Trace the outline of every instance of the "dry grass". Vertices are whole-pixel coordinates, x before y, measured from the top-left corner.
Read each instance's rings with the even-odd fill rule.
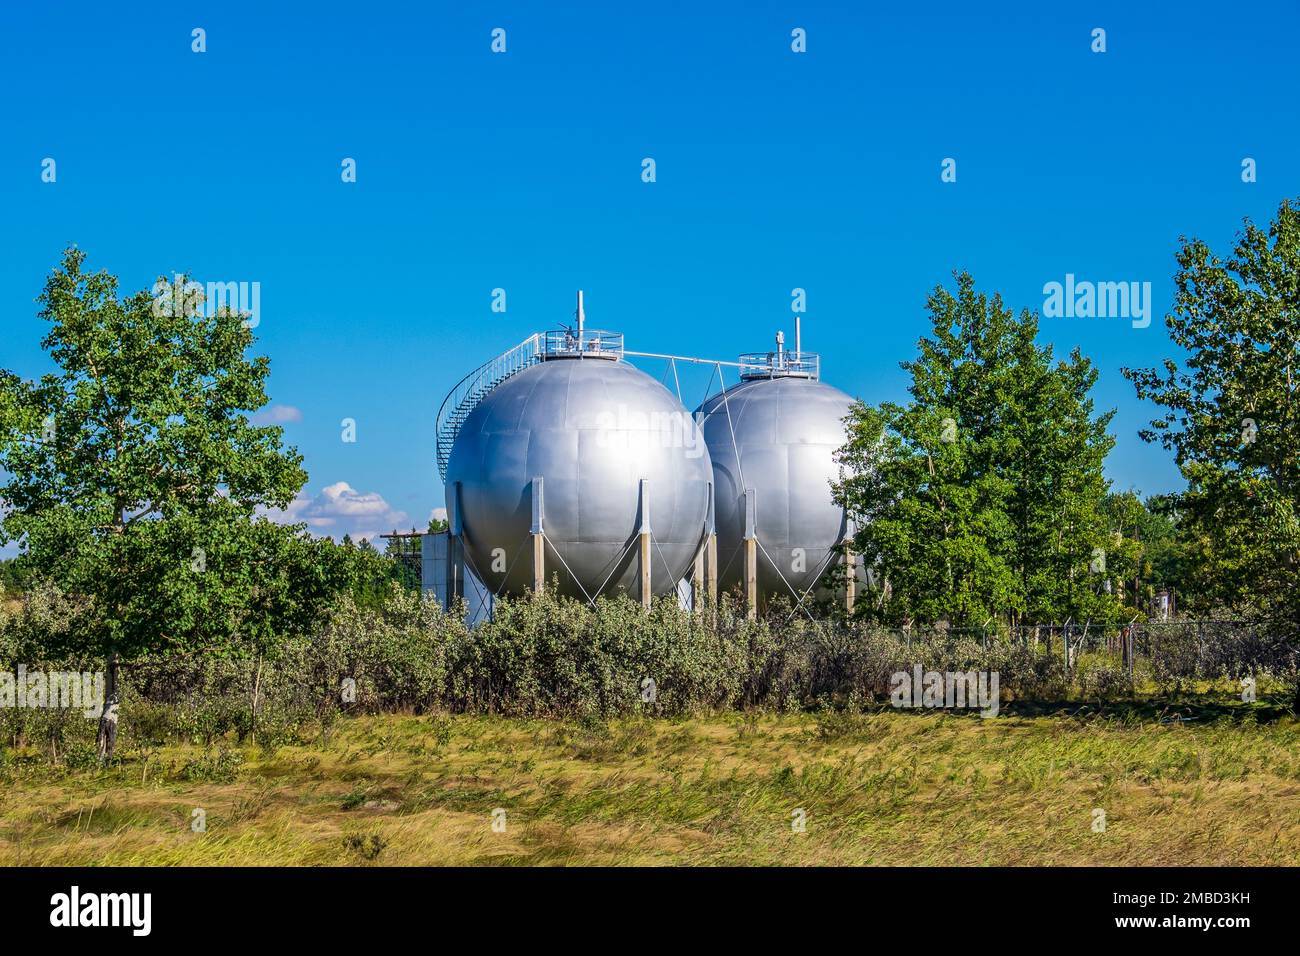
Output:
[[[10,756],[0,806],[0,865],[789,864],[967,864],[1236,865],[1300,863],[1300,722],[1288,717],[1260,725],[1238,715],[1202,723],[1164,724],[1149,720],[1055,716],[997,718],[889,711],[861,716],[732,717],[685,721],[632,721],[596,726],[489,718],[388,716],[346,721],[327,745],[244,751],[240,768],[207,761],[212,779],[194,779],[198,748],[176,747],[128,760],[107,772],[58,770]],[[806,833],[792,832],[792,811],[807,811]],[[1106,810],[1105,833],[1092,832],[1094,807]],[[206,833],[190,830],[194,809],[206,812]],[[492,810],[506,810],[506,832],[493,832]]]

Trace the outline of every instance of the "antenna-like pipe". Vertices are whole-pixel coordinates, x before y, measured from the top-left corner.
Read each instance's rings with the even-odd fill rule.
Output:
[[[585,319],[583,296],[583,292],[580,288],[577,292],[577,308],[578,342],[577,347],[580,354],[584,350],[583,338]]]

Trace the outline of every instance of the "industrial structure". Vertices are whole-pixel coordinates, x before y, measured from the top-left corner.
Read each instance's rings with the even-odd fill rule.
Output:
[[[844,421],[853,399],[819,380],[817,356],[785,352],[779,339],[776,353],[742,355],[741,383],[707,399],[696,412],[710,452],[714,478],[714,509],[718,544],[719,586],[724,590],[742,589],[750,606],[764,602],[769,594],[791,594],[798,600],[817,586],[831,565],[850,556],[852,529],[843,508],[832,500],[832,483],[840,476],[834,453],[846,442]],[[847,581],[846,601],[853,601],[857,575]]]
[[[702,610],[717,600],[719,588],[740,590],[752,615],[779,593],[803,609],[833,563],[848,563],[839,592],[851,608],[858,576],[850,546],[851,528],[830,487],[839,474],[834,452],[843,444],[850,397],[820,381],[819,356],[802,352],[797,323],[794,351],[788,351],[779,332],[775,351],[743,354],[737,362],[628,351],[620,333],[587,329],[581,291],[574,328],[535,334],[464,377],[444,401],[437,418],[437,464],[446,488],[448,531],[422,540],[422,581],[445,606],[464,596],[472,621],[490,614],[494,598],[550,588],[586,601],[621,591],[648,606],[655,596],[676,592],[685,606]],[[675,373],[677,362],[713,366],[720,388],[691,414],[678,395],[626,360],[631,357],[668,362]],[[739,382],[727,387],[725,369],[734,369]]]

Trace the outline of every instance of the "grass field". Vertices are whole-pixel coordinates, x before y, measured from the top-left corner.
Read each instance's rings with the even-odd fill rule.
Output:
[[[1204,712],[1193,722],[1162,722],[1157,710],[1112,715],[977,716],[888,711],[860,715],[734,716],[684,721],[631,721],[600,725],[469,717],[389,716],[345,719],[325,743],[274,750],[171,747],[131,755],[109,771],[54,769],[10,752],[0,804],[0,864],[243,864],[405,865],[410,864],[995,864],[1205,865],[1300,864],[1300,722],[1284,715],[1261,723],[1246,711]],[[793,813],[806,813],[806,832],[794,832]],[[504,833],[493,829],[493,810],[504,809]],[[1094,831],[1095,809],[1105,810],[1105,832]],[[202,811],[207,831],[194,833],[195,810]]]

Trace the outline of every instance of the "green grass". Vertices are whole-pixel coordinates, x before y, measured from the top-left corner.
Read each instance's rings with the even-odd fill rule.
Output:
[[[382,716],[344,720],[325,744],[275,749],[175,746],[129,755],[107,772],[50,767],[33,754],[9,753],[0,803],[0,865],[770,864],[1293,865],[1300,863],[1300,721],[1267,709],[1235,706],[1097,708],[1079,705],[1066,710],[996,717],[896,711],[775,717],[738,714],[705,719],[580,724],[478,717]],[[190,829],[196,807],[206,814],[206,833]],[[1094,808],[1106,811],[1106,832],[1093,832]],[[806,812],[806,833],[792,832],[792,813]],[[493,831],[493,813],[505,809],[505,832]]]

